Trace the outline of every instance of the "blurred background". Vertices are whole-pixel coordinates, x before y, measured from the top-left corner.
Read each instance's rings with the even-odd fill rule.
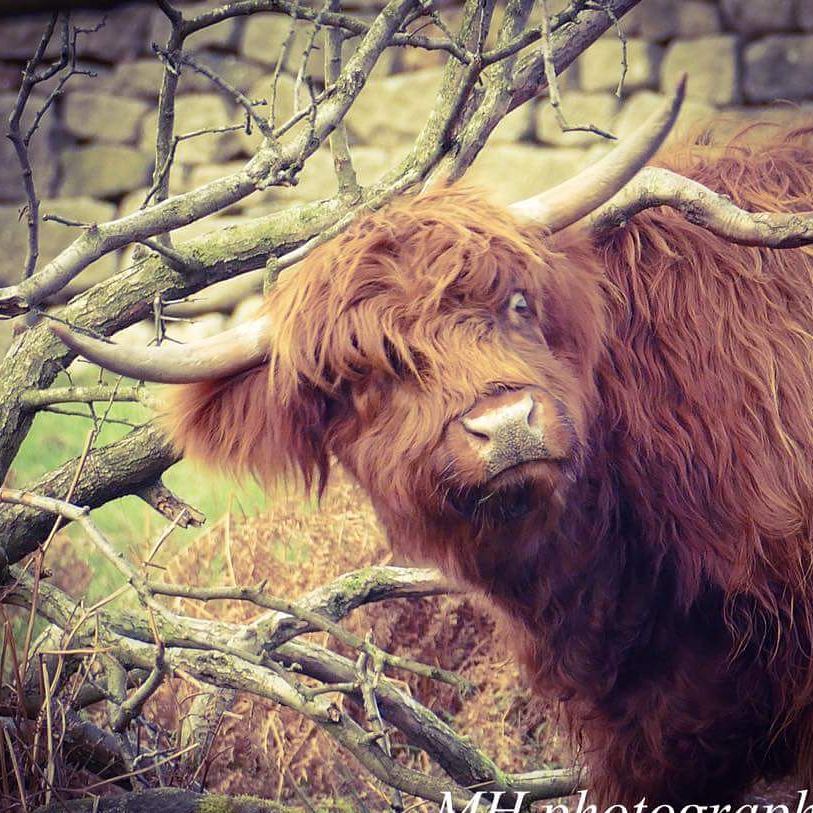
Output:
[[[561,80],[564,112],[570,124],[592,123],[621,137],[636,126],[684,71],[690,72],[688,99],[681,126],[723,112],[734,129],[747,120],[790,118],[813,109],[813,0],[645,0],[620,22],[628,41],[628,67],[620,100],[615,94],[621,74],[621,44],[613,30],[592,46]],[[142,3],[102,12],[77,12],[73,22],[90,28],[104,19],[101,30],[79,36],[80,65],[98,76],[72,76],[32,142],[34,171],[43,211],[86,222],[106,220],[138,208],[151,181],[157,97],[162,67],[150,44],[166,44],[167,20],[154,3]],[[405,152],[424,123],[436,95],[445,52],[391,48],[383,56],[348,118],[355,162],[362,184],[377,177]],[[509,202],[561,181],[606,149],[606,141],[592,133],[562,132],[544,98],[516,110],[494,134],[466,179],[485,188],[499,201]],[[262,13],[226,21],[192,36],[187,43],[188,52],[251,98],[268,98],[281,43],[290,29],[286,16]],[[231,133],[204,135],[180,144],[172,176],[172,192],[182,192],[234,170],[252,151],[260,136]],[[326,149],[310,158],[297,187],[254,194],[229,211],[175,232],[177,241],[297,202],[332,196],[335,182]],[[17,214],[23,195],[19,170],[10,142],[0,139],[0,227],[4,249],[0,257],[0,285],[18,280],[25,252],[25,229]],[[176,133],[239,124],[242,118],[228,99],[205,77],[185,68],[180,78]],[[0,20],[0,116],[5,120],[13,104],[23,65],[35,48],[48,17],[30,15]],[[290,114],[295,72],[310,26],[301,23],[278,86],[277,119],[282,123]],[[76,235],[62,225],[47,222],[42,229],[41,263],[48,260]],[[128,257],[109,254],[89,269],[81,283],[113,273]],[[308,66],[317,84],[323,80],[322,52],[315,49]],[[454,32],[457,28],[458,3],[441,4],[443,17]],[[178,3],[188,17],[219,3]],[[558,0],[549,3],[552,13],[567,4]],[[426,26],[421,33],[431,36],[440,34]],[[36,88],[43,95],[53,89],[47,85]],[[56,57],[59,37],[54,36],[52,48]]]

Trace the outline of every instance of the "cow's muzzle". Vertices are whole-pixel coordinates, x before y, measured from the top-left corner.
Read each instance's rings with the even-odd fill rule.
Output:
[[[508,469],[523,463],[562,459],[564,450],[561,435],[561,417],[558,413],[556,401],[543,393],[526,389],[498,394],[482,399],[460,419],[467,442],[484,463],[486,479],[490,479]]]

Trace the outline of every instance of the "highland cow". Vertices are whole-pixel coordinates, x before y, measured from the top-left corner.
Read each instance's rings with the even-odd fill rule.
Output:
[[[71,346],[119,371],[167,381],[189,381],[173,393],[165,422],[185,453],[269,481],[297,470],[308,484],[323,488],[334,456],[367,490],[397,553],[431,563],[486,595],[506,616],[535,691],[562,699],[571,728],[578,736],[595,800],[606,803],[732,803],[758,778],[797,775],[800,789],[813,782],[813,589],[813,253],[797,246],[810,239],[806,220],[775,215],[808,209],[813,182],[813,140],[809,131],[777,132],[755,149],[741,139],[721,148],[701,140],[663,151],[654,167],[633,178],[672,126],[665,122],[645,147],[619,146],[638,155],[622,172],[612,154],[593,173],[539,201],[504,209],[457,185],[401,198],[379,212],[366,214],[277,282],[260,320],[223,341],[210,339],[205,371],[194,347],[175,352],[178,370],[159,360],[123,362],[115,347],[59,329]],[[576,191],[579,198],[564,216],[558,210]],[[608,191],[595,179],[616,178]],[[527,216],[554,211],[540,223]]]

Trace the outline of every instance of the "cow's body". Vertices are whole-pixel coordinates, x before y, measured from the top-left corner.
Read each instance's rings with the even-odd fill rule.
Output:
[[[367,488],[396,550],[432,562],[487,594],[509,616],[535,689],[564,699],[575,731],[581,733],[592,787],[602,802],[731,803],[756,777],[800,773],[800,788],[813,780],[810,766],[813,615],[811,512],[813,497],[813,255],[806,249],[775,251],[731,245],[666,210],[647,211],[594,246],[574,229],[547,240],[467,191],[447,190],[400,203],[363,221],[319,251],[268,299],[273,329],[270,387],[267,367],[218,383],[182,387],[168,419],[180,446],[212,461],[272,476],[297,465],[309,480],[324,474],[333,453]],[[743,147],[683,149],[666,157],[664,164],[731,196],[745,208],[776,211],[808,208],[813,187],[813,149],[807,135],[782,136],[752,152]],[[524,461],[488,480],[459,417],[475,413],[482,398],[500,407],[515,391],[530,392],[549,459]],[[529,309],[504,310],[514,290],[527,294]]]
[[[813,780],[810,763],[813,611],[813,399],[813,256],[809,249],[783,252],[733,246],[665,210],[652,210],[600,245],[600,256],[610,283],[608,352],[597,367],[601,410],[595,425],[596,467],[577,492],[596,495],[585,503],[585,526],[566,532],[567,538],[585,540],[582,554],[551,581],[558,585],[580,565],[593,577],[568,597],[569,607],[563,614],[574,637],[583,629],[584,659],[574,667],[572,683],[588,686],[586,715],[598,708],[588,741],[602,752],[604,798],[644,795],[667,801],[731,801],[756,773],[802,771],[801,788]],[[699,161],[684,153],[666,159],[670,167],[728,195],[746,209],[808,208],[813,192],[813,155],[802,139],[794,146],[774,144],[764,151],[698,149]],[[560,630],[544,654],[545,670],[555,674],[557,659],[549,655],[567,646],[568,633]]]

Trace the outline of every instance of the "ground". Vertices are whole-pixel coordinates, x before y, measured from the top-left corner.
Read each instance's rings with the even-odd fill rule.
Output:
[[[169,581],[208,585],[254,585],[267,578],[270,593],[292,598],[342,573],[365,565],[392,563],[391,554],[364,493],[339,472],[320,504],[298,493],[264,496],[254,484],[239,484],[184,461],[168,474],[165,481],[210,517],[205,530],[180,533],[156,559],[165,569],[157,572]],[[505,770],[516,771],[570,764],[565,744],[556,731],[554,712],[522,689],[522,679],[492,616],[475,599],[441,597],[416,601],[397,600],[356,612],[346,624],[357,632],[373,631],[377,645],[460,673],[478,689],[472,697],[460,698],[454,688],[404,674],[391,675],[405,680],[413,694],[476,743]],[[207,788],[232,794],[249,793],[277,800],[299,802],[295,784],[313,800],[365,798],[376,807],[382,789],[338,753],[335,745],[295,713],[250,696],[237,696],[208,752]],[[82,418],[41,414],[15,466],[14,480],[22,484],[80,451],[90,422]],[[94,600],[109,594],[120,582],[74,528],[62,534],[48,555],[55,582],[76,596],[85,591]],[[94,513],[105,530],[130,556],[141,558],[165,521],[133,497]],[[170,731],[178,730],[198,688],[177,680],[164,688],[148,710],[147,715]],[[174,608],[189,614],[239,621],[248,621],[253,613],[248,605],[222,602],[205,605],[182,601]],[[395,747],[416,769],[433,770],[426,756],[396,740]],[[117,405],[111,415],[128,420],[143,416],[139,406]],[[100,442],[107,442],[128,428],[112,425]],[[331,643],[321,634],[319,643]]]

